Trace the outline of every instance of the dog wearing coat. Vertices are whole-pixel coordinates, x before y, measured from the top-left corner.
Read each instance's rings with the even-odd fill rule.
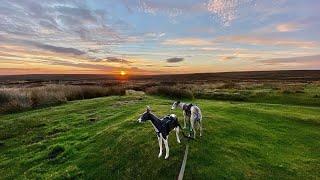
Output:
[[[177,102],[174,102],[171,108],[171,110],[178,108],[183,110],[184,122],[184,128],[186,128],[186,123],[187,121],[190,125],[190,133],[189,136],[191,136],[190,134],[193,133],[193,138],[197,137],[196,136],[196,131],[195,126],[197,126],[200,132],[200,137],[202,136],[202,132],[203,128],[202,123],[202,114],[200,109],[198,106],[191,104],[184,103],[179,101],[175,101]]]
[[[147,110],[141,116],[138,120],[139,124],[147,121],[150,120],[153,127],[156,133],[158,139],[159,147],[159,152],[160,150],[158,157],[160,158],[162,155],[162,147],[163,143],[164,143],[166,151],[165,159],[168,159],[169,155],[169,149],[168,140],[170,131],[175,130],[176,132],[176,138],[178,143],[180,143],[179,132],[181,127],[175,114],[168,115],[160,119],[152,113],[151,114],[151,110],[149,106],[147,106]]]

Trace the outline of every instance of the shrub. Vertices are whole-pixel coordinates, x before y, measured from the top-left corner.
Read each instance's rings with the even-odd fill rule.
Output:
[[[125,91],[126,89],[124,87],[115,86],[107,88],[107,92],[106,95],[125,95]]]
[[[4,89],[0,90],[1,97],[0,104],[0,113],[3,112],[12,112],[19,111],[23,109],[27,109],[31,107],[30,103],[30,99],[27,92],[25,92],[22,88],[21,90],[13,88],[6,88],[8,89]]]
[[[154,95],[158,95],[168,97],[174,99],[180,99],[187,98],[192,99],[194,98],[193,93],[189,90],[178,88],[174,86],[173,87],[167,86],[160,86],[156,87],[148,88],[146,91],[147,94]]]
[[[67,100],[64,93],[63,89],[58,89],[57,87],[51,86],[47,86],[49,87],[39,87],[30,89],[30,93],[31,105],[33,107],[40,107],[54,105],[60,104],[66,102]]]
[[[28,106],[24,106],[22,103],[15,99],[12,99],[11,101],[2,105],[0,110],[1,112],[5,112],[10,113],[20,111],[24,109],[27,109]]]
[[[105,94],[105,92],[102,88],[94,86],[86,86],[81,88],[82,90],[83,97],[84,99],[88,99],[92,98],[97,97],[105,96],[104,92]]]
[[[1,90],[0,93],[0,104],[3,104],[9,102],[10,98],[10,95],[8,94],[9,93],[3,90]]]
[[[84,99],[83,91],[81,87],[82,86],[65,86],[63,91],[64,91],[66,99],[67,99],[67,101],[77,100],[80,99]]]
[[[121,87],[115,87],[117,86],[112,87],[108,87],[92,86],[83,86],[82,88],[81,86],[82,94],[83,98],[86,99],[98,97],[114,95],[125,95],[125,88]]]

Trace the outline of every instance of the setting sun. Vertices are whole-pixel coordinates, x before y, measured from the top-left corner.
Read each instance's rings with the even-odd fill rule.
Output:
[[[126,76],[124,75],[128,74],[124,71],[120,71],[120,75],[122,76]]]

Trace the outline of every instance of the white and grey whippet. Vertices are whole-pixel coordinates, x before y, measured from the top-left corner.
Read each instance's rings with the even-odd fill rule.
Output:
[[[164,117],[165,118],[159,119],[158,117],[151,113],[151,110],[149,106],[147,106],[147,109],[138,120],[138,122],[142,123],[148,121],[146,120],[150,120],[153,126],[155,131],[158,138],[159,147],[160,151],[158,157],[160,158],[162,155],[162,143],[166,144],[165,145],[166,152],[165,159],[168,159],[169,155],[169,152],[168,139],[170,131],[174,129],[176,133],[177,142],[180,143],[179,133],[181,126],[180,126],[177,118],[176,115],[172,114]]]
[[[171,110],[173,110],[177,108],[179,108],[183,110],[184,122],[184,128],[186,128],[186,120],[190,125],[190,132],[193,132],[193,138],[197,137],[196,136],[196,132],[195,127],[197,124],[200,131],[200,136],[202,136],[202,128],[203,130],[202,123],[202,114],[200,109],[198,106],[191,104],[184,103],[179,101],[175,101],[177,102],[174,102],[171,108]]]

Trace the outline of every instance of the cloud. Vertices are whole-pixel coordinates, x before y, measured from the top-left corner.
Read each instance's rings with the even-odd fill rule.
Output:
[[[221,21],[223,25],[228,26],[230,25],[232,21],[234,21],[237,17],[237,12],[240,7],[253,1],[254,0],[209,0],[207,4],[207,7],[208,11],[216,15]]]
[[[60,65],[74,67],[89,69],[105,70],[108,71],[114,70],[114,67],[110,66],[102,65],[98,64],[84,63],[79,63],[71,62],[63,60],[52,60],[48,61],[44,61],[48,64],[53,65]]]
[[[211,41],[205,40],[207,39],[191,38],[179,38],[175,39],[168,39],[162,42],[162,44],[167,45],[174,45],[191,46],[206,46],[215,44]]]
[[[169,58],[165,60],[169,63],[176,63],[184,61],[184,58],[178,57],[172,57],[174,58]]]
[[[105,73],[111,73],[118,72],[119,70],[119,68],[117,67],[106,65],[99,64],[95,64],[83,62],[72,62],[64,60],[42,60],[42,62],[51,65],[59,65],[73,67],[84,69],[100,70],[105,71],[107,72]],[[130,68],[120,68],[123,70],[134,70],[134,71],[130,73],[134,73],[133,74],[137,73],[141,73],[145,72],[146,73],[150,73],[150,72],[136,67],[132,67]]]
[[[37,67],[53,67],[57,69],[81,69],[89,64],[96,66],[105,65],[115,66],[115,68],[135,66],[148,69],[160,69],[166,65],[179,65],[190,60],[200,60],[199,63],[183,66],[184,71],[203,71],[207,69],[215,70],[217,63],[225,70],[233,70],[244,64],[249,64],[254,61],[244,61],[250,58],[269,59],[277,57],[300,56],[310,55],[319,50],[318,27],[319,26],[315,3],[293,2],[286,0],[192,0],[181,1],[163,0],[111,0],[107,1],[69,0],[45,0],[41,1],[31,0],[0,0],[0,35],[8,38],[4,41],[0,36],[0,45],[10,45],[25,51],[19,53],[18,49],[7,50],[0,47],[1,66],[6,67],[10,62],[15,63],[37,64]],[[237,54],[232,53],[239,47],[247,49]],[[268,28],[266,32],[256,31],[262,26]],[[45,60],[52,60],[53,63],[66,65],[54,66]],[[212,63],[213,58],[224,60]],[[60,60],[67,61],[67,63],[58,62],[53,60]],[[231,27],[219,27],[219,24],[224,26],[235,25]],[[179,25],[171,25],[175,20]],[[298,31],[298,33],[285,33]],[[216,38],[222,35],[226,37]],[[154,66],[148,66],[151,62]]]
[[[124,59],[116,57],[107,57],[105,60],[105,61],[115,63],[128,64],[133,63],[131,61]]]
[[[216,42],[225,42],[238,43],[254,45],[260,45],[279,46],[292,47],[309,48],[313,48],[318,46],[319,45],[317,42],[313,41],[309,41],[292,39],[277,38],[271,37],[252,36],[244,35],[239,35],[237,36],[227,36],[221,37],[216,39]]]
[[[76,59],[81,59],[90,56],[83,56],[86,55],[86,51],[81,50],[79,49],[68,47],[64,47],[53,45],[44,44],[44,43],[27,40],[17,39],[9,37],[8,38],[0,36],[2,40],[2,42],[0,42],[0,49],[1,47],[0,53],[1,55],[1,50],[2,51],[6,52],[7,56],[7,57],[14,55],[23,54],[21,55],[33,57],[38,55],[42,55],[46,57],[53,56],[57,57],[64,58],[68,57],[70,59],[74,57],[78,58]]]
[[[119,19],[115,17],[110,18],[108,13],[103,10],[98,10],[90,8],[83,0],[76,0],[64,1],[58,0],[42,1],[26,0],[24,1],[2,1],[0,8],[0,34],[6,34],[13,35],[21,39],[31,39],[36,42],[50,42],[49,46],[44,48],[60,51],[62,50],[52,47],[48,47],[53,44],[58,44],[63,47],[71,47],[77,49],[81,46],[90,49],[87,45],[97,46],[101,49],[106,49],[111,45],[118,44],[126,41],[126,37],[119,32],[129,27],[120,25],[119,24]],[[74,54],[82,54],[79,52],[74,52]],[[70,48],[66,51],[69,52]]]
[[[93,61],[90,57],[84,56],[70,56],[58,55],[54,53],[44,51],[34,50],[32,54],[28,49],[22,49],[18,46],[12,46],[4,45],[6,46],[0,44],[0,67],[11,68],[18,68],[15,70],[16,74],[32,73],[31,71],[25,69],[32,69],[36,71],[35,73],[44,72],[44,73],[48,70],[47,72],[54,73],[62,72],[73,73],[81,72],[96,73],[118,73],[120,67],[99,62],[101,61]],[[154,73],[154,72],[143,70],[145,69],[135,68],[121,67],[121,69],[126,70],[133,70],[129,74],[150,73]],[[106,62],[112,61],[118,63],[128,63],[130,61],[114,57],[108,57],[103,60]],[[25,68],[26,65],[29,68]]]
[[[301,30],[301,26],[297,24],[293,23],[282,23],[284,24],[280,24],[276,26],[276,28],[278,32],[291,32]]]
[[[68,47],[64,47],[52,45],[50,45],[39,42],[28,40],[22,39],[18,39],[8,36],[10,37],[5,37],[0,35],[1,40],[2,38],[2,43],[14,45],[17,47],[20,46],[23,48],[30,47],[40,49],[47,51],[58,53],[76,55],[82,55],[86,54],[86,52],[75,48]]]
[[[223,61],[231,60],[237,58],[236,56],[224,56],[220,59]]]
[[[256,29],[254,29],[254,33],[264,34],[277,33],[295,32],[298,31],[303,30],[310,26],[309,22],[306,22],[309,20],[296,20],[296,21],[277,23],[272,23],[263,27]]]
[[[137,1],[133,0],[123,0],[124,5],[132,11],[136,10],[143,13],[150,14],[154,15],[158,13],[162,13],[167,15],[170,16],[174,16],[179,15],[184,12],[201,12],[206,9],[203,3],[204,2],[198,1],[200,2],[194,1],[185,1],[182,3],[178,1],[160,1],[140,0]]]
[[[245,22],[250,21],[256,23],[265,22],[270,20],[274,20],[275,16],[282,15],[294,14],[298,11],[302,12],[300,8],[295,9],[289,0],[209,0],[205,3],[207,11],[212,14],[212,20],[220,22],[223,26],[227,27],[231,25],[236,21],[241,22]],[[308,4],[307,2],[303,4]]]
[[[168,65],[164,65],[163,67],[170,68],[179,67],[181,66]]]
[[[150,33],[145,33],[144,36],[148,38],[156,38],[157,39],[162,37],[166,35],[166,33],[162,32],[158,33],[154,32],[148,32]]]
[[[57,12],[61,13],[63,15],[60,17],[64,18],[62,17],[70,18],[71,22],[70,26],[71,25],[76,25],[72,23],[76,23],[80,22],[83,23],[94,24],[98,23],[100,18],[103,18],[104,14],[100,12],[100,14],[96,13],[93,11],[80,7],[61,6],[58,6],[55,8]],[[77,19],[74,19],[75,18]]]
[[[268,65],[291,65],[298,66],[300,65],[305,66],[307,65],[314,68],[320,68],[320,55],[315,55],[311,56],[294,57],[286,58],[277,58],[264,60],[258,61],[261,63]]]
[[[33,42],[31,43],[36,47],[41,49],[46,50],[53,52],[60,53],[69,54],[78,55],[82,55],[86,54],[86,52],[73,48],[69,48],[56,46],[39,43]]]

